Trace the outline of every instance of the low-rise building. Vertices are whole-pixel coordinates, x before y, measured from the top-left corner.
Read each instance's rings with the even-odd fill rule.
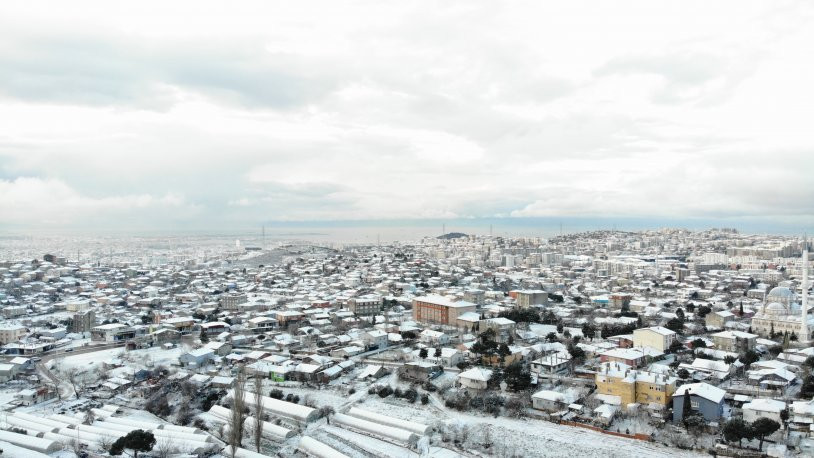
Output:
[[[493,372],[489,369],[474,367],[459,374],[457,379],[459,386],[468,390],[480,392],[487,389],[489,381]]]
[[[551,374],[556,375],[565,375],[569,370],[572,358],[567,352],[555,352],[544,356],[531,362],[530,365],[531,372],[541,375]]]
[[[93,327],[91,330],[91,341],[116,342],[123,341],[134,338],[137,332],[130,326],[120,323],[110,323]]]
[[[600,362],[619,362],[635,368],[640,367],[657,358],[663,356],[663,353],[649,347],[637,347],[633,348],[616,348],[605,351],[600,354]]]
[[[565,410],[570,403],[571,403],[564,393],[562,393],[550,390],[542,390],[532,394],[532,408],[548,412],[553,412]]]
[[[513,336],[516,328],[516,323],[513,321],[503,317],[497,317],[484,320],[481,320],[479,324],[481,333],[488,330],[494,331],[494,340],[499,343],[509,343],[510,340],[513,340]]]
[[[18,341],[21,338],[27,334],[27,328],[21,325],[12,323],[0,323],[0,343],[5,344]]]
[[[727,323],[735,319],[735,315],[727,309],[723,311],[719,311],[713,312],[708,313],[705,318],[705,323],[707,328],[714,329],[724,329]]]
[[[753,422],[759,418],[769,418],[783,425],[783,421],[781,418],[781,412],[787,408],[785,402],[777,400],[761,398],[762,399],[755,399],[748,403],[744,404],[742,408],[743,416],[743,420],[750,423]]]
[[[716,349],[731,352],[742,353],[755,347],[758,335],[740,331],[723,331],[711,335]]]
[[[659,326],[654,327],[635,329],[633,333],[634,347],[645,347],[652,348],[661,352],[666,352],[675,340],[676,336],[675,332],[669,329]]]
[[[387,333],[378,329],[363,332],[362,338],[366,346],[370,349],[383,349],[387,347],[388,343],[388,337]]]
[[[423,361],[413,361],[404,364],[400,369],[399,375],[407,379],[421,382],[425,382],[434,378],[443,373],[443,369],[440,365]]]
[[[215,352],[210,348],[198,348],[200,349],[193,350],[183,354],[179,357],[179,361],[182,366],[189,367],[201,367],[206,366],[209,362],[215,358]]]
[[[691,410],[698,413],[703,416],[706,421],[713,422],[717,422],[723,415],[725,390],[716,387],[705,383],[694,383],[683,385],[677,389],[673,396],[673,422],[676,423],[683,420],[683,405],[685,396],[690,396],[690,402]]]

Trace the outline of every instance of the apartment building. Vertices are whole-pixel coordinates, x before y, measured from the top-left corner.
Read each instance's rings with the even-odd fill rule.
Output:
[[[0,343],[5,344],[18,341],[22,337],[27,334],[27,329],[23,326],[18,324],[6,323],[2,323],[0,326]]]
[[[634,330],[633,334],[634,346],[639,347],[645,347],[652,348],[661,352],[665,352],[676,339],[676,332],[660,326],[638,329]]]
[[[86,310],[73,314],[70,326],[70,332],[75,333],[81,333],[90,332],[96,323],[96,318],[94,310]]]
[[[349,311],[358,316],[370,316],[379,314],[381,312],[383,303],[383,297],[376,295],[371,295],[367,296],[357,297],[349,299],[347,304]]]
[[[548,294],[546,291],[538,290],[522,290],[516,291],[516,295],[515,297],[517,306],[523,308],[531,307],[537,305],[544,305],[548,303]]]
[[[655,404],[665,407],[669,404],[676,389],[676,377],[645,371],[638,371],[625,364],[617,362],[607,362],[601,364],[595,378],[598,393],[605,395],[618,396],[623,406],[633,403],[638,403],[645,405]]]
[[[424,324],[437,324],[442,325],[455,326],[459,315],[469,312],[475,312],[477,306],[471,302],[463,301],[455,301],[443,296],[434,295],[424,296],[413,298],[413,319]]]

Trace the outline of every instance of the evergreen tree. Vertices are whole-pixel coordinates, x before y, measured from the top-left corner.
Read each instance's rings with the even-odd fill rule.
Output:
[[[134,451],[134,458],[138,458],[138,451],[146,452],[151,450],[155,446],[156,440],[153,433],[139,429],[132,431],[126,435],[121,437],[113,443],[109,451],[112,456],[121,455],[124,449],[129,449]]]
[[[691,394],[689,389],[687,389],[684,394],[683,398],[682,413],[682,419],[686,419],[692,414],[691,399]]]
[[[584,337],[588,338],[592,341],[595,335],[595,327],[590,324],[586,322],[582,326],[582,333]]]
[[[760,441],[758,449],[762,451],[762,446],[764,441],[766,437],[772,434],[780,428],[780,424],[773,420],[765,417],[761,417],[754,421],[751,425],[752,430],[754,431],[755,437],[759,438]]]
[[[734,418],[723,424],[722,432],[724,439],[729,442],[738,442],[738,446],[741,447],[743,439],[750,439],[754,436],[750,425],[740,418]]]

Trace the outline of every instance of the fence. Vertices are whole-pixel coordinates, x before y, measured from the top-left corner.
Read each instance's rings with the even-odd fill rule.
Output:
[[[562,420],[558,423],[566,425],[578,427],[591,430],[605,434],[614,436],[645,441],[651,441],[651,436],[648,434],[639,434],[641,433],[628,434],[606,430],[600,427],[595,426],[576,422]]]

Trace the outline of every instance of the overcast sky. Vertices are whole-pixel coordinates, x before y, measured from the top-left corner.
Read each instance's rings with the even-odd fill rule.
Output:
[[[814,223],[814,2],[681,1],[441,2],[203,2],[164,2],[0,2],[0,228],[124,227],[135,228],[210,228],[252,226],[268,221],[554,216],[711,218],[760,218],[803,226]]]

